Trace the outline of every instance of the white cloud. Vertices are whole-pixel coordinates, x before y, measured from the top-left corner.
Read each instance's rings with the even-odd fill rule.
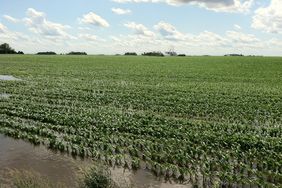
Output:
[[[137,36],[132,35],[119,37],[111,37],[114,42],[124,47],[128,46],[129,47],[146,46],[146,44],[152,49],[157,50],[166,48],[165,50],[173,46],[179,49],[188,49],[186,48],[195,49],[200,49],[204,53],[208,52],[208,48],[221,51],[224,53],[225,50],[236,52],[239,50],[244,50],[255,51],[259,48],[265,46],[264,42],[258,39],[255,35],[243,33],[239,28],[233,31],[226,31],[226,33],[222,35],[208,31],[205,31],[197,34],[187,33],[182,32],[178,31],[176,27],[169,23],[162,21],[153,26],[159,32],[155,34],[154,33],[154,37],[149,38],[144,35],[145,31],[151,31],[141,24],[132,23],[125,25],[128,27],[134,29]]]
[[[112,48],[114,49],[116,53],[120,53],[122,54],[125,52],[130,51],[134,51],[138,53],[142,53],[146,51],[163,51],[167,50],[167,45],[165,45],[166,41],[157,39],[158,38],[153,38],[147,37],[143,35],[121,35],[117,36],[111,36],[111,40],[112,40],[110,43]]]
[[[0,41],[12,42],[19,41],[24,41],[22,42],[29,40],[29,37],[26,35],[22,33],[11,31],[4,25],[1,22],[0,25]]]
[[[140,53],[146,51],[155,50],[164,52],[173,47],[176,51],[180,53],[197,54],[206,54],[221,55],[229,53],[258,54],[270,46],[266,42],[262,41],[254,35],[242,32],[239,28],[232,31],[226,31],[223,35],[208,31],[201,32],[196,34],[181,32],[174,26],[171,24],[162,21],[158,23],[153,27],[158,31],[154,37],[150,38],[143,35],[113,36],[111,38],[115,45],[119,45],[121,49],[123,49],[126,51],[135,51]],[[280,44],[279,40],[277,41],[273,41],[273,44]],[[131,28],[136,28],[135,24],[131,24]],[[274,50],[274,45],[270,48]],[[271,53],[268,50],[267,53]],[[150,31],[148,28],[145,29]]]
[[[227,30],[226,35],[231,41],[231,42],[238,43],[243,43],[247,44],[259,42],[259,40],[255,35],[251,34],[246,34],[241,32],[235,31],[228,31]]]
[[[7,27],[1,23],[0,24],[0,33],[2,33],[2,34],[7,32]]]
[[[83,15],[82,19],[80,19],[82,23],[89,24],[102,27],[108,27],[110,26],[108,22],[105,19],[98,15],[93,12],[89,12],[88,14]]]
[[[198,6],[203,7],[209,10],[212,10],[218,12],[245,12],[249,10],[252,5],[254,1],[252,0],[209,0],[165,0],[170,4],[175,5],[179,5],[187,3],[198,5]]]
[[[277,38],[273,38],[267,41],[267,43],[269,48],[270,48],[274,46],[280,48],[282,48],[282,40],[276,39]]]
[[[170,5],[177,6],[186,4],[190,4],[195,5],[206,8],[206,9],[211,10],[218,12],[245,12],[249,10],[253,4],[254,0],[111,0],[118,3],[166,3]]]
[[[134,22],[130,22],[125,24],[124,25],[124,26],[133,30],[134,30],[137,35],[140,35],[148,37],[155,37],[155,33],[149,30],[148,28],[141,24],[138,24]]]
[[[264,49],[268,45],[263,41],[259,40],[255,35],[243,33],[241,30],[228,31],[222,35],[208,31],[206,31],[196,34],[179,32],[176,27],[169,23],[164,22],[160,22],[153,27],[159,32],[152,39],[143,35],[129,35],[111,36],[114,46],[118,46],[117,49],[121,49],[124,51],[131,51],[133,50],[139,53],[146,51],[166,51],[173,47],[176,51],[180,53],[197,54],[206,54],[221,55],[229,53],[258,54],[260,50]],[[279,43],[279,41],[273,41],[273,43]],[[147,27],[146,30],[150,30]]]
[[[172,24],[161,21],[153,27],[157,30],[158,30],[162,38],[161,37],[162,41],[164,39],[173,42],[176,46],[178,42],[179,43],[182,43],[186,45],[193,46],[221,46],[226,45],[227,39],[219,35],[212,32],[206,31],[202,32],[197,35],[194,35],[190,33],[184,33],[177,30]]]
[[[78,27],[79,30],[92,30],[88,27]]]
[[[253,17],[252,27],[269,33],[282,33],[282,1],[280,0],[272,0],[269,6],[260,8],[255,11],[255,15]]]
[[[183,27],[179,28],[172,24],[162,21],[158,22],[154,25],[149,27],[139,23],[131,22],[126,23],[123,25],[133,31],[129,34],[111,33],[115,36],[99,36],[92,33],[90,25],[82,25],[74,30],[79,33],[74,37],[67,32],[73,28],[66,25],[49,21],[45,13],[29,8],[25,19],[19,21],[26,24],[32,33],[28,36],[18,32],[12,31],[0,22],[0,41],[9,43],[13,48],[27,52],[32,52],[52,50],[60,53],[64,53],[70,51],[85,51],[90,54],[93,53],[104,53],[108,54],[121,53],[128,51],[135,51],[139,53],[146,51],[160,51],[164,52],[170,49],[174,48],[177,52],[196,55],[204,54],[221,55],[228,53],[232,53],[276,55],[281,55],[282,43],[281,38],[276,38],[263,40],[252,34],[244,32],[240,25],[233,25],[233,29],[220,34],[209,31],[205,31],[197,33],[184,32]],[[256,28],[265,30],[266,32],[281,33],[279,25],[281,19],[277,19],[281,13],[276,10],[281,8],[273,7],[273,0],[271,4],[257,10],[255,16],[260,13],[260,9],[264,10],[267,9],[267,15],[276,16],[268,19],[260,17],[261,20],[266,19],[262,28]],[[102,27],[109,27],[109,23],[98,15],[93,18],[93,14],[89,13],[81,17],[80,22],[95,25]],[[9,21],[8,15],[3,17]],[[136,0],[133,2],[138,2],[143,0]],[[69,39],[78,39],[76,40],[67,40]],[[189,1],[181,1],[184,3]]]
[[[8,21],[14,23],[18,23],[20,20],[17,19],[12,17],[12,16],[7,15],[3,15],[4,18]]]
[[[52,22],[47,20],[45,14],[42,12],[36,11],[35,9],[31,8],[29,8],[26,13],[27,14],[27,18],[24,19],[25,24],[29,27],[29,30],[36,34],[43,36],[47,38],[54,39],[72,39],[76,38],[72,36],[66,32],[66,29],[69,29],[70,27],[71,26],[63,25],[59,23]]]
[[[237,30],[241,30],[242,29],[240,25],[234,24],[234,29]]]
[[[115,42],[121,42],[122,41],[119,37],[113,36],[112,36],[109,38]]]
[[[186,38],[188,37],[184,34],[180,32],[172,25],[168,23],[162,21],[160,22],[156,25],[153,27],[160,32],[160,33],[165,39],[179,41],[188,39]]]
[[[190,44],[196,46],[201,46],[205,47],[210,46],[218,46],[222,47],[227,45],[227,39],[223,36],[221,36],[215,33],[209,31],[205,31],[203,32],[202,32],[197,35],[192,37],[189,42],[193,44]]]
[[[89,41],[97,41],[97,37],[98,38],[96,35],[86,34],[79,34],[79,38]]]
[[[121,15],[130,14],[131,12],[131,10],[127,9],[116,8],[112,8],[112,12],[114,12],[116,14]]]

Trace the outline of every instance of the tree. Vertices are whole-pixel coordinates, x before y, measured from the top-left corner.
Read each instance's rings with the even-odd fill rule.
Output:
[[[85,52],[73,52],[73,51],[67,54],[68,55],[87,55],[87,53]]]
[[[176,56],[180,56],[185,57],[187,55],[185,54],[179,54]]]
[[[37,55],[56,55],[56,53],[51,51],[46,51],[48,52],[38,52]]]
[[[137,53],[135,52],[127,52],[123,55],[128,56],[137,56]]]
[[[227,55],[223,55],[226,56],[245,56],[242,54],[225,54]]]
[[[5,43],[3,44],[1,44],[0,47],[0,54],[16,54],[17,52],[13,49],[11,48],[9,44]]]
[[[153,51],[154,52],[145,52],[141,55],[146,56],[155,56],[162,57],[165,55],[161,52],[157,52]]]

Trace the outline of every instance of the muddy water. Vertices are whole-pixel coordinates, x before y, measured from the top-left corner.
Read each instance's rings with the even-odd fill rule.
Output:
[[[29,170],[38,173],[43,176],[54,182],[59,182],[64,184],[68,187],[77,187],[77,174],[79,173],[79,169],[94,164],[91,160],[87,160],[75,159],[67,155],[64,155],[60,153],[56,153],[49,150],[42,146],[34,146],[26,142],[19,140],[15,140],[11,138],[6,137],[0,134],[0,186],[6,184],[10,180],[7,176],[7,169]],[[116,169],[111,169],[112,173],[112,177],[116,182],[123,181],[130,182],[134,187],[141,188],[146,188],[150,187],[155,188],[183,188],[188,186],[167,183],[160,181],[150,173],[144,170],[140,170],[134,173],[118,168],[114,168]]]
[[[53,181],[59,182],[59,181],[64,183],[68,186],[75,186],[75,174],[78,170],[77,161],[76,161],[70,157],[60,155],[47,150],[43,147],[35,147],[28,143],[18,140],[16,140],[0,135],[0,183],[4,184],[8,181],[6,178],[7,168],[11,169],[26,170],[37,172],[42,175],[47,177]]]

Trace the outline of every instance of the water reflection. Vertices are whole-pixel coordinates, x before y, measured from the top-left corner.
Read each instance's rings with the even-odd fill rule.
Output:
[[[7,183],[7,179],[6,175],[7,169],[30,170],[38,173],[49,178],[52,182],[59,182],[64,184],[68,187],[77,187],[77,174],[79,171],[79,169],[93,164],[92,160],[88,160],[74,159],[66,154],[56,153],[51,151],[42,146],[34,146],[26,142],[19,140],[15,140],[11,138],[6,137],[0,134],[0,187],[6,183]],[[157,178],[147,171],[143,170],[140,170],[134,173],[130,171],[119,168],[114,168],[116,169],[111,169],[113,179],[118,182],[125,181],[130,181],[134,187],[141,188],[180,188],[188,187],[190,186],[179,185],[167,183],[158,180]]]

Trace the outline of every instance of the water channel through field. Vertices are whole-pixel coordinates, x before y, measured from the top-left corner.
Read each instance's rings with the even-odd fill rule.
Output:
[[[77,179],[80,169],[94,164],[94,162],[90,160],[75,159],[72,157],[65,154],[56,153],[47,149],[43,146],[34,146],[26,142],[20,140],[16,140],[5,136],[0,134],[0,187],[7,187],[9,184],[10,178],[8,174],[8,169],[25,170],[35,172],[47,178],[53,182],[58,182],[62,183],[68,187],[77,187]],[[189,186],[167,183],[163,181],[160,181],[154,176],[146,170],[140,170],[134,173],[127,170],[125,171],[120,168],[111,169],[112,178],[117,182],[121,180],[128,182],[135,187],[140,188],[146,188],[150,187],[155,188],[185,188]]]

